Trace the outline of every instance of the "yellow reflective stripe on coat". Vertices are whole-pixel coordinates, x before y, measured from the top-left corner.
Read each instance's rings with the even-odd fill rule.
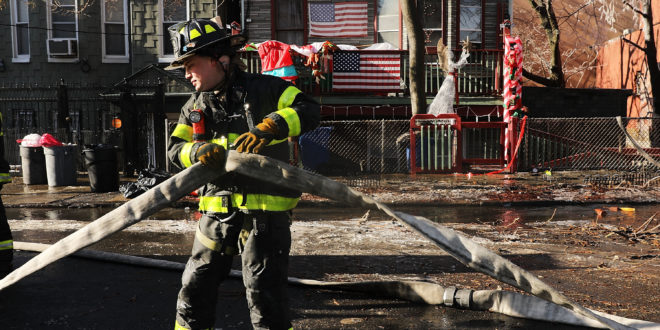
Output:
[[[236,193],[231,195],[232,201],[232,205],[241,209],[269,211],[287,211],[295,208],[299,200],[296,196],[295,198],[277,196],[262,194],[247,194],[247,200],[245,203],[243,199],[243,194]]]
[[[294,109],[288,107],[275,112],[282,117],[286,122],[288,126],[289,131],[288,132],[288,136],[298,136],[301,131],[301,127],[300,120],[297,114]]]
[[[288,107],[292,104],[297,94],[301,93],[301,91],[297,88],[293,86],[288,86],[285,90],[281,95],[278,101],[278,110]]]
[[[178,123],[172,134],[172,136],[177,137],[187,142],[191,142],[192,140],[193,129],[192,126],[187,125]]]
[[[204,234],[203,234],[198,225],[195,236],[198,241],[203,245],[209,249],[215,251],[220,252],[221,247],[220,243],[213,240]]]
[[[209,141],[208,142],[217,144],[223,146],[227,151],[228,147],[228,142],[226,137],[222,136],[222,137],[214,139],[212,139]]]
[[[13,240],[6,240],[4,241],[0,241],[0,250],[6,250],[13,249]]]
[[[179,158],[182,164],[185,168],[192,166],[192,160],[190,159],[190,155],[192,148],[195,144],[191,142],[187,142],[182,148],[179,154]]]
[[[177,323],[179,322],[175,320],[175,325],[174,330],[191,330],[189,329],[184,327]],[[207,328],[205,329],[201,329],[204,330],[212,330],[212,328]]]
[[[0,183],[8,183],[12,181],[12,179],[9,173],[0,173]]]
[[[201,196],[199,199],[199,210],[204,211],[218,213],[228,213],[229,211],[228,206],[222,206],[223,197],[219,196]]]

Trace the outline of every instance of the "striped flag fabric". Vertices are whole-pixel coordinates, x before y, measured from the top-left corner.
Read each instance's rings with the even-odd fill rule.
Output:
[[[367,25],[368,21],[367,8],[367,2],[339,2],[335,3],[327,2],[323,2],[317,3],[309,3],[309,36],[322,37],[367,37]]]
[[[383,52],[355,51],[339,51],[333,53],[332,74],[332,87],[333,91],[368,91],[391,92],[399,92],[402,88],[400,74],[400,54],[387,53]]]

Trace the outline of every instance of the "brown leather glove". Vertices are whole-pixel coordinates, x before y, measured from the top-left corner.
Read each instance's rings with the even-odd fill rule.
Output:
[[[259,153],[262,149],[262,148],[270,143],[278,132],[278,128],[276,123],[272,119],[267,117],[253,129],[241,135],[233,142],[238,152],[254,153]]]
[[[200,162],[204,165],[210,167],[219,169],[224,168],[226,156],[226,152],[224,148],[218,144],[212,143],[203,143],[197,150],[195,156],[196,160]]]

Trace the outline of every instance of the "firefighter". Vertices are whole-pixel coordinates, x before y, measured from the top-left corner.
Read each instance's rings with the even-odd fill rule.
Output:
[[[10,272],[13,255],[13,238],[11,233],[2,199],[0,197],[0,278],[2,278]],[[9,164],[4,156],[4,138],[2,130],[2,117],[0,113],[0,190],[4,184],[12,182],[9,172]]]
[[[290,158],[288,138],[315,129],[320,121],[319,105],[290,83],[277,77],[243,72],[245,67],[236,52],[247,40],[242,34],[228,35],[217,18],[212,20],[194,19],[174,25],[169,30],[176,59],[166,69],[184,68],[186,78],[191,82],[196,91],[182,108],[177,125],[169,139],[168,158],[180,170],[199,162],[209,167],[223,168],[227,150],[234,148],[237,152],[258,153],[285,162]],[[191,254],[182,277],[182,287],[178,296],[175,329],[193,329],[214,328],[218,285],[228,276],[234,255],[241,254],[243,278],[252,324],[255,329],[291,329],[286,290],[289,254],[291,242],[290,224],[292,210],[298,203],[300,192],[233,173],[229,173],[198,189],[200,218]]]

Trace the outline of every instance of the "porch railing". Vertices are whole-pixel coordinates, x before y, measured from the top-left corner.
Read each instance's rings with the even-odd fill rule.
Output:
[[[502,50],[488,50],[471,50],[468,63],[456,72],[458,95],[471,96],[501,95],[502,67]],[[293,56],[294,63],[299,77],[296,84],[302,91],[311,95],[320,96],[345,95],[350,94],[362,95],[371,94],[382,95],[384,91],[374,90],[368,92],[357,90],[353,93],[341,92],[334,92],[332,86],[332,60],[322,61],[319,64],[324,77],[317,84],[312,74],[312,69],[304,65],[306,58],[299,56]],[[427,54],[425,58],[425,93],[429,96],[434,96],[442,85],[445,78],[448,74],[438,62],[437,54]],[[409,70],[409,55],[407,50],[385,50],[381,51],[359,51],[370,54],[400,54],[400,77],[403,87],[399,93],[391,93],[391,89],[386,91],[390,96],[403,96],[409,94],[408,87],[410,83]],[[257,52],[251,51],[249,52],[241,52],[240,55],[248,67],[249,72],[257,73],[261,72],[261,62]],[[460,51],[455,51],[454,60],[457,60],[460,55]]]

